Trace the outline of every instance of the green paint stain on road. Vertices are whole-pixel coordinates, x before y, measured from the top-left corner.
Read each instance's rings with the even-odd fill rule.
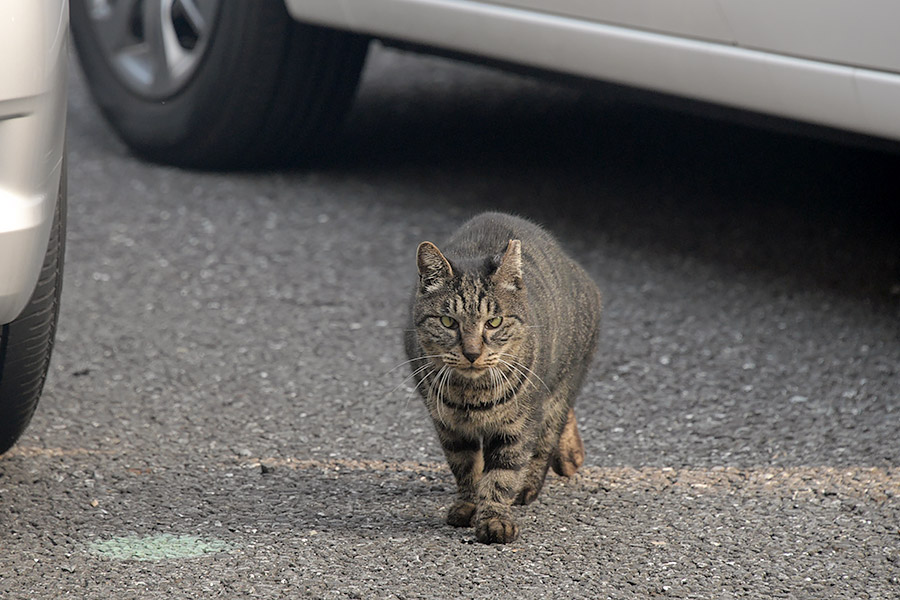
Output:
[[[157,560],[194,558],[206,555],[230,550],[231,546],[224,541],[216,540],[205,540],[195,536],[163,534],[144,536],[130,536],[118,537],[103,541],[94,542],[90,544],[90,550],[94,553],[104,557],[122,560],[135,560],[150,561]]]

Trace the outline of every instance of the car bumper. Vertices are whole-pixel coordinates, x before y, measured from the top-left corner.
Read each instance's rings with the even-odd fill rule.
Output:
[[[34,289],[44,259],[59,189],[65,141],[68,0],[0,0],[0,325],[14,320],[26,305]]]

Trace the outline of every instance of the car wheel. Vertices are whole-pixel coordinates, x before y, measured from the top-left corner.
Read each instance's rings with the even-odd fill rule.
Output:
[[[55,335],[62,284],[65,243],[67,197],[66,186],[66,164],[64,158],[60,182],[57,204],[48,245],[40,275],[34,291],[23,312],[11,323],[0,326],[0,454],[6,452],[16,441],[27,427],[37,406],[48,371]]]
[[[228,0],[71,0],[71,30],[88,86],[100,109],[120,137],[136,154],[157,162],[197,168],[230,168],[293,164],[318,157],[324,150],[351,105],[370,39],[359,35],[293,21],[281,0],[232,1]]]

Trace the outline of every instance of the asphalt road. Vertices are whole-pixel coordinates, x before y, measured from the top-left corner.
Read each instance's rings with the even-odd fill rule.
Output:
[[[70,227],[63,310],[52,372],[37,414],[19,445],[0,460],[0,598],[12,599],[206,597],[243,598],[900,598],[900,157],[714,122],[442,60],[382,51],[374,53],[337,159],[313,170],[223,174],[187,172],[135,161],[101,121],[73,68],[69,138]],[[443,239],[469,215],[488,208],[519,212],[548,226],[596,279],[606,299],[601,350],[577,407],[588,456],[584,470],[569,482],[552,475],[539,502],[520,510],[522,538],[508,547],[476,544],[473,533],[442,524],[454,487],[421,403],[403,380],[401,337],[418,241]]]

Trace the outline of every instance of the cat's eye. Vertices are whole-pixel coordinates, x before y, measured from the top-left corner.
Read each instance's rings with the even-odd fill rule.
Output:
[[[503,320],[502,316],[498,316],[490,319],[486,322],[486,326],[491,329],[496,329],[502,324]]]
[[[440,316],[440,322],[444,327],[449,328],[455,328],[457,324],[456,320],[448,316]]]

